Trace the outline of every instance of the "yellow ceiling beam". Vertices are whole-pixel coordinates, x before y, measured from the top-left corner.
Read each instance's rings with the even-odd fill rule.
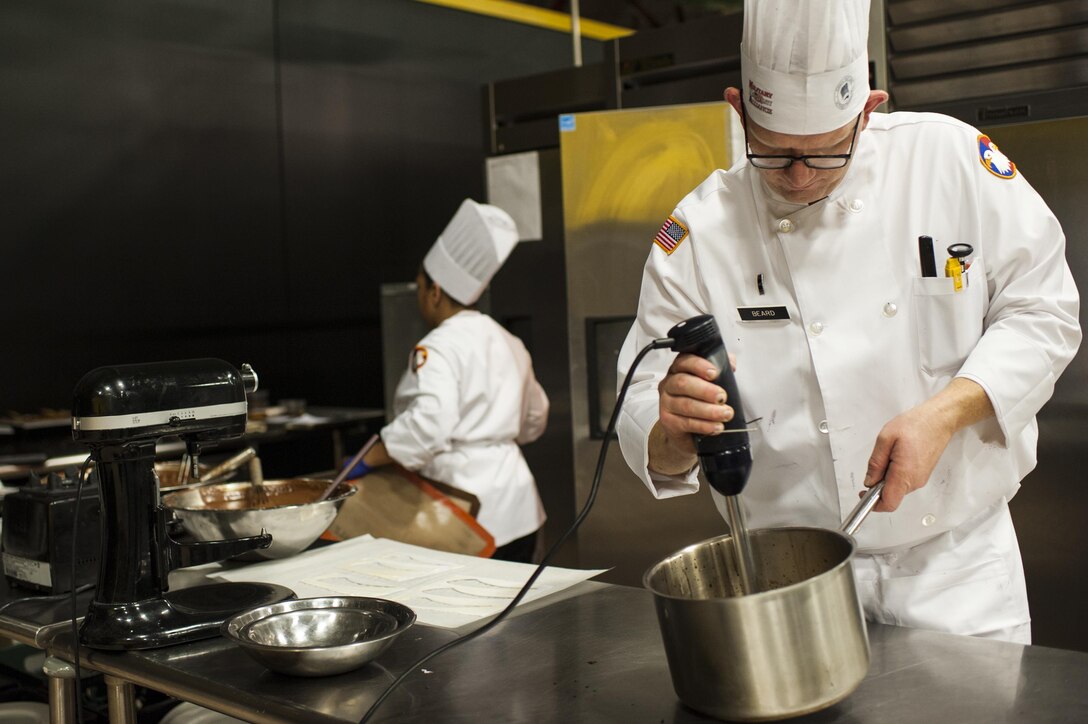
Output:
[[[519,23],[566,33],[571,33],[572,20],[569,14],[541,8],[529,6],[509,0],[416,0],[416,1],[457,10],[479,14]],[[598,21],[581,18],[579,23],[581,35],[586,38],[604,41],[634,34],[634,30]]]

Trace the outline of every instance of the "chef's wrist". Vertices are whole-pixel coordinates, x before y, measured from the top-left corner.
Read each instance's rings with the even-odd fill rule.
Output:
[[[688,433],[679,437],[669,434],[658,421],[651,430],[648,439],[648,467],[650,471],[663,475],[675,476],[687,474],[697,463],[694,441]]]
[[[982,386],[970,379],[958,377],[952,380],[946,388],[925,402],[930,408],[931,418],[944,427],[950,436],[967,426],[991,417],[995,414],[991,401]]]
[[[360,478],[372,472],[373,467],[367,464],[364,457],[358,461],[348,472],[346,476],[347,479],[353,479]]]

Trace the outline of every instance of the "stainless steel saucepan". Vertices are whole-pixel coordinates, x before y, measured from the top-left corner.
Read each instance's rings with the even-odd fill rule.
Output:
[[[811,528],[773,528],[750,531],[758,592],[743,596],[729,534],[694,544],[663,559],[645,572],[643,583],[653,594],[674,688],[681,701],[704,714],[732,721],[766,721],[802,715],[828,707],[849,695],[865,677],[869,663],[868,636],[850,562],[857,547],[852,535],[877,501],[883,482],[870,489],[839,530]]]

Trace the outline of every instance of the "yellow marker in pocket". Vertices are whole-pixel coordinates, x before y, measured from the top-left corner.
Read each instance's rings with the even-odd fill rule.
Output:
[[[952,278],[955,292],[960,292],[963,287],[963,265],[957,257],[951,257],[947,259],[945,267],[945,276]]]

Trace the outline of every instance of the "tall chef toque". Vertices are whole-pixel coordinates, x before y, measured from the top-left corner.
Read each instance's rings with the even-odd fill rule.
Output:
[[[477,301],[492,278],[507,258],[518,241],[518,233],[513,219],[504,211],[496,206],[478,203],[466,198],[424,258],[423,269],[451,298],[464,305],[471,305]]]
[[[844,126],[861,112],[868,97],[868,57],[867,48],[870,0],[746,0],[741,48],[742,96],[747,116],[761,127],[780,133],[806,135],[825,133]]]

